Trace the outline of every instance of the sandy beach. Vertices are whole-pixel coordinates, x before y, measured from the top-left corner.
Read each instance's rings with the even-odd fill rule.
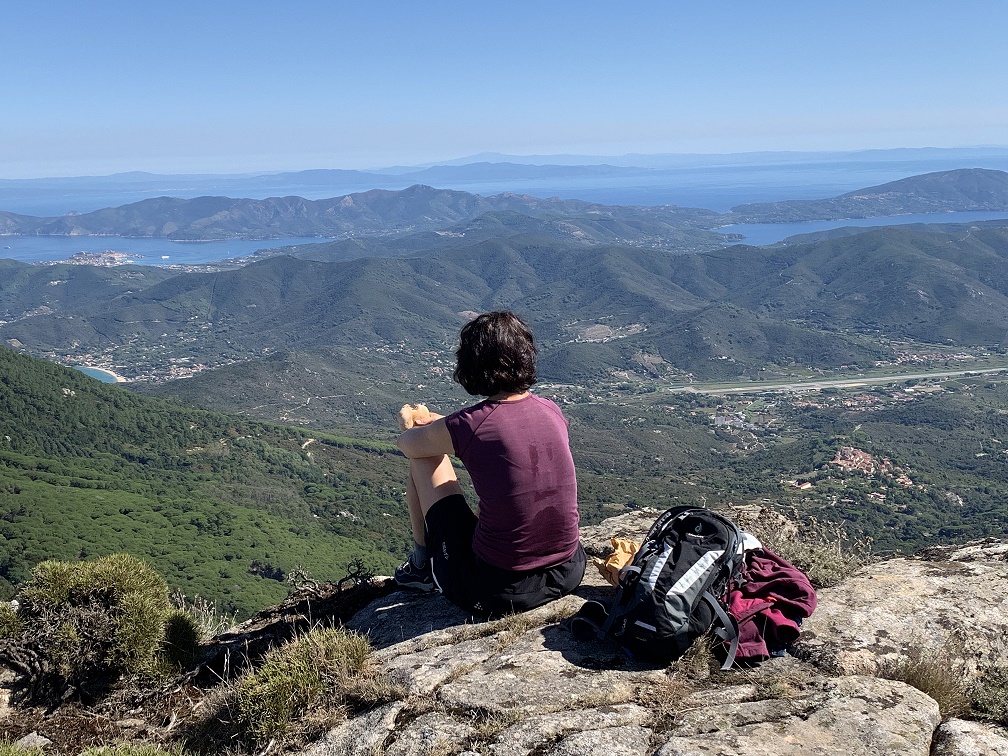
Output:
[[[110,370],[88,365],[83,365],[76,368],[97,379],[105,382],[114,383],[126,382],[125,378]]]

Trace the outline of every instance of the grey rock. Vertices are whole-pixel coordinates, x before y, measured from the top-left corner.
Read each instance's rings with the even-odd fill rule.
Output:
[[[467,706],[494,712],[543,713],[633,702],[641,687],[663,676],[660,672],[643,670],[617,669],[598,669],[597,660],[591,659],[584,645],[579,643],[565,630],[555,626],[534,629],[521,636],[479,667],[444,685],[438,695],[443,704],[449,708]]]
[[[24,736],[15,742],[16,747],[27,750],[38,749],[44,749],[53,743],[46,737],[39,735],[36,731]]]
[[[942,723],[936,733],[932,756],[1008,756],[1008,730],[988,724],[961,720],[952,718]]]
[[[395,728],[396,720],[404,705],[401,701],[377,708],[372,711],[342,723],[323,738],[299,753],[303,756],[381,756],[383,749],[383,745]]]
[[[839,585],[819,592],[819,607],[803,626],[802,634],[794,649],[796,654],[833,673],[849,674],[856,673],[875,674],[884,663],[921,649],[936,652],[942,650],[962,662],[963,670],[968,676],[990,667],[1008,665],[1003,649],[1008,647],[1008,596],[1002,588],[1008,578],[1008,564],[997,550],[961,549],[957,555],[968,557],[968,561],[954,558],[939,561],[901,558],[880,562],[863,569]]]
[[[408,642],[431,633],[441,632],[446,640],[452,637],[449,629],[471,622],[469,614],[456,607],[437,593],[427,593],[411,590],[400,590],[373,602],[345,623],[347,628],[366,634],[373,648],[380,649],[402,642]]]
[[[18,684],[17,677],[14,671],[0,664],[0,721],[6,718],[9,714],[12,708],[12,703],[16,696],[15,694],[18,689]]]
[[[572,735],[547,752],[549,756],[615,756],[645,756],[649,751],[651,729],[632,725],[619,727],[590,730]]]
[[[490,749],[491,756],[527,756],[566,735],[600,729],[619,728],[629,725],[643,725],[651,721],[652,715],[650,709],[634,704],[617,705],[569,711],[526,718],[501,732]]]
[[[386,750],[387,756],[431,756],[435,754],[458,753],[466,742],[477,732],[475,727],[438,712],[433,712],[422,715],[402,728],[397,728],[395,741]]]
[[[743,752],[749,756],[808,756],[812,754],[856,756],[928,756],[933,732],[940,720],[937,704],[921,692],[902,683],[866,677],[847,677],[820,681],[817,690],[799,698],[761,701],[691,711],[657,752],[655,756],[734,756]]]
[[[1008,541],[999,541],[993,538],[989,538],[965,544],[936,546],[924,550],[920,555],[922,559],[934,561],[959,561],[963,562],[980,561],[1008,561]]]
[[[396,656],[386,661],[385,666],[392,681],[406,688],[411,694],[426,695],[433,692],[448,680],[456,677],[486,662],[496,651],[493,640],[485,638],[453,644],[438,645],[428,649]]]
[[[655,509],[641,509],[632,511],[606,520],[601,525],[581,527],[580,537],[588,556],[604,557],[612,552],[611,539],[618,538],[623,538],[635,541],[639,543],[662,511]]]

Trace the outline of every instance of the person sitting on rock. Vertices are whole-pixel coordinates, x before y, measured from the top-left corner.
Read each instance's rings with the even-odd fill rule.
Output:
[[[557,404],[528,391],[536,381],[536,349],[531,329],[513,312],[488,312],[476,317],[461,329],[454,379],[470,394],[488,398],[444,417],[433,412],[398,437],[398,447],[410,461],[406,493],[414,543],[413,554],[396,570],[395,579],[401,585],[428,591],[436,588],[458,607],[486,617],[531,609],[570,593],[582,582],[587,558],[580,542],[575,470],[569,444],[567,422]],[[478,499],[478,516],[469,508],[448,455],[457,455],[469,473]]]

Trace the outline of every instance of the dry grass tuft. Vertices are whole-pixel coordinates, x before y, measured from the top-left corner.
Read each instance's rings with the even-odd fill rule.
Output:
[[[123,743],[115,745],[85,749],[79,756],[183,756],[186,752],[179,747],[175,746],[167,748],[150,744]]]
[[[970,710],[969,684],[963,668],[962,657],[954,643],[950,641],[939,647],[917,647],[897,659],[883,663],[879,671],[879,677],[907,683],[928,695],[938,703],[942,717],[946,718],[963,715]]]
[[[180,591],[176,590],[171,596],[171,601],[174,608],[190,617],[199,631],[199,642],[207,642],[226,631],[234,627],[237,623],[235,614],[222,613],[215,602],[209,601],[197,595],[191,599],[187,597]]]
[[[0,756],[43,756],[43,752],[41,748],[34,747],[32,748],[22,748],[18,746],[13,742],[5,738],[0,740]]]
[[[859,568],[877,561],[872,554],[872,542],[870,538],[852,535],[842,523],[822,521],[812,516],[802,517],[796,511],[790,519],[764,506],[754,516],[741,510],[728,513],[741,528],[756,536],[765,547],[781,556],[805,573],[814,587],[820,589],[837,585]]]
[[[672,662],[666,670],[665,678],[641,689],[638,699],[639,704],[650,709],[653,716],[651,725],[658,733],[670,731],[678,722],[682,712],[682,701],[697,690],[709,684],[711,676],[719,671],[720,665],[715,656],[712,635],[708,633],[698,638],[690,647],[683,656]]]

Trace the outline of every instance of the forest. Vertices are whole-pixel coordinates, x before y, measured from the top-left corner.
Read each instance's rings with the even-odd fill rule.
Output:
[[[197,409],[172,399],[142,396],[52,363],[0,348],[0,597],[9,597],[41,559],[84,559],[124,551],[148,560],[179,592],[217,602],[221,609],[244,616],[287,595],[291,574],[338,581],[357,559],[376,574],[390,574],[410,542],[402,494],[403,459],[393,444],[392,418],[381,429],[369,418],[327,432]],[[870,539],[876,553],[914,552],[930,544],[1008,533],[1008,381],[1003,373],[984,377],[900,382],[868,388],[807,393],[723,396],[694,393],[643,393],[631,384],[603,395],[548,383],[537,390],[560,403],[569,420],[583,524],[594,523],[628,508],[665,508],[682,502],[730,508],[770,506],[800,521],[812,518],[837,524],[844,540]],[[876,462],[874,471],[848,470],[833,463],[841,449],[856,449]]]
[[[401,462],[394,447],[183,407],[174,401],[137,396],[117,386],[98,382],[77,371],[0,349],[0,536],[0,596],[10,597],[14,586],[26,580],[34,564],[47,558],[78,559],[122,551],[146,558],[184,594],[219,601],[222,610],[246,615],[287,595],[286,575],[298,569],[320,581],[342,578],[350,563],[360,559],[371,571],[388,572],[406,547],[406,521],[401,499]]]

